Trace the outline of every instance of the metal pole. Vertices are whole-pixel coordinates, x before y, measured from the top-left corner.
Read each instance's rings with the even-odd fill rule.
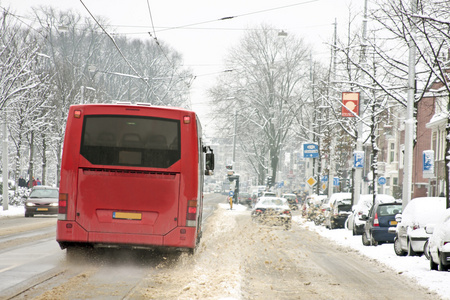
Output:
[[[361,57],[361,63],[363,66],[366,62],[366,43],[367,37],[366,39],[367,31],[367,0],[365,0],[364,7],[363,28],[362,34]],[[361,192],[362,169],[356,167],[355,171],[354,184],[353,192],[354,190],[353,199],[353,204],[357,204],[359,200]],[[363,125],[362,121],[359,121],[357,129],[357,140],[356,151],[363,151]],[[363,111],[364,93],[360,93],[360,112],[361,118]],[[364,74],[362,71],[361,79],[362,83],[364,79]]]
[[[413,153],[414,125],[415,124],[414,115],[415,87],[415,70],[416,48],[414,44],[415,34],[415,26],[413,23],[410,29],[410,38],[408,42],[409,50],[409,58],[408,83],[407,106],[405,122],[405,145],[403,173],[402,207],[404,209],[411,199],[412,175]],[[417,10],[417,0],[411,0],[411,10],[413,15]]]
[[[237,109],[235,108],[234,125],[233,143],[232,163],[233,169],[234,170],[235,170],[234,163],[235,165],[236,156],[235,158],[236,152],[236,145],[237,127]]]
[[[3,195],[3,209],[4,211],[8,210],[9,200],[8,174],[9,173],[8,166],[8,145],[7,124],[7,115],[5,107],[4,109],[3,134],[3,143],[2,160],[3,166],[2,170],[3,190],[2,197]]]

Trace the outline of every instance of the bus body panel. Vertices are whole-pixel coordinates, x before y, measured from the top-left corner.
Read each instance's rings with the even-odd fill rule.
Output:
[[[138,172],[120,172],[108,170],[79,169],[76,220],[83,228],[90,232],[95,231],[99,232],[122,233],[155,234],[165,234],[177,226],[179,189],[180,175],[173,173],[165,174]]]
[[[73,243],[88,243],[93,245],[112,244],[181,247],[194,248],[199,235],[203,196],[202,189],[199,185],[203,183],[203,165],[200,128],[195,113],[187,110],[147,106],[97,104],[99,105],[75,105],[70,107],[66,128],[61,169],[60,194],[67,194],[67,213],[64,219],[58,219],[57,240],[63,249]],[[179,160],[166,168],[94,164],[80,154],[84,117],[96,115],[129,116],[137,116],[176,120],[180,121],[180,139],[181,151]],[[189,200],[196,200],[197,224],[193,227],[186,227]],[[189,123],[182,122],[186,116],[191,119]],[[79,117],[74,117],[77,111],[81,112]]]

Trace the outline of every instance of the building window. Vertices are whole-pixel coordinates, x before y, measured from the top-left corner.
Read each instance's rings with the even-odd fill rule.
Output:
[[[394,162],[395,158],[395,145],[396,144],[392,143],[390,145],[390,157],[389,161],[390,163]]]
[[[395,177],[393,179],[393,185],[396,186],[398,185],[398,179],[399,178]]]

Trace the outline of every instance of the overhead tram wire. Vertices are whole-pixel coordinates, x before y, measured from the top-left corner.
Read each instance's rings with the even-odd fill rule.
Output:
[[[169,64],[174,71],[176,70],[173,68],[173,64],[168,57],[165,52],[162,48],[157,38],[154,24],[150,7],[149,0],[147,0],[147,4],[150,18],[151,24],[153,31],[153,36],[151,32],[148,32],[148,33],[155,41],[156,45],[157,45],[164,56],[169,63]]]
[[[293,4],[278,7],[257,11],[251,12],[233,16],[228,16],[217,19],[206,21],[188,24],[159,30],[158,32],[160,32],[177,29],[182,29],[186,27],[190,27],[219,21],[224,21],[246,16],[277,10],[307,4],[320,1],[321,0],[307,0],[309,1],[305,1]]]
[[[149,88],[150,86],[148,82],[148,81],[143,78],[131,64],[125,56],[118,45],[114,39],[104,28],[93,15],[84,3],[83,0],[80,0],[81,3],[92,18],[96,23],[102,30],[110,39],[113,43],[115,47],[126,63],[129,66],[139,79],[141,79]],[[159,99],[158,99],[161,104],[165,104]]]

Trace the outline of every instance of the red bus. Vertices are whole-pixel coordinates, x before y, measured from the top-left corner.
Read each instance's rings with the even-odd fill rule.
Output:
[[[160,248],[194,251],[201,237],[204,174],[211,174],[214,167],[214,156],[212,148],[203,146],[201,126],[196,114],[192,111],[181,109],[146,105],[116,104],[89,104],[70,106],[64,140],[59,193],[59,206],[56,239],[62,249],[73,249],[97,247]]]

